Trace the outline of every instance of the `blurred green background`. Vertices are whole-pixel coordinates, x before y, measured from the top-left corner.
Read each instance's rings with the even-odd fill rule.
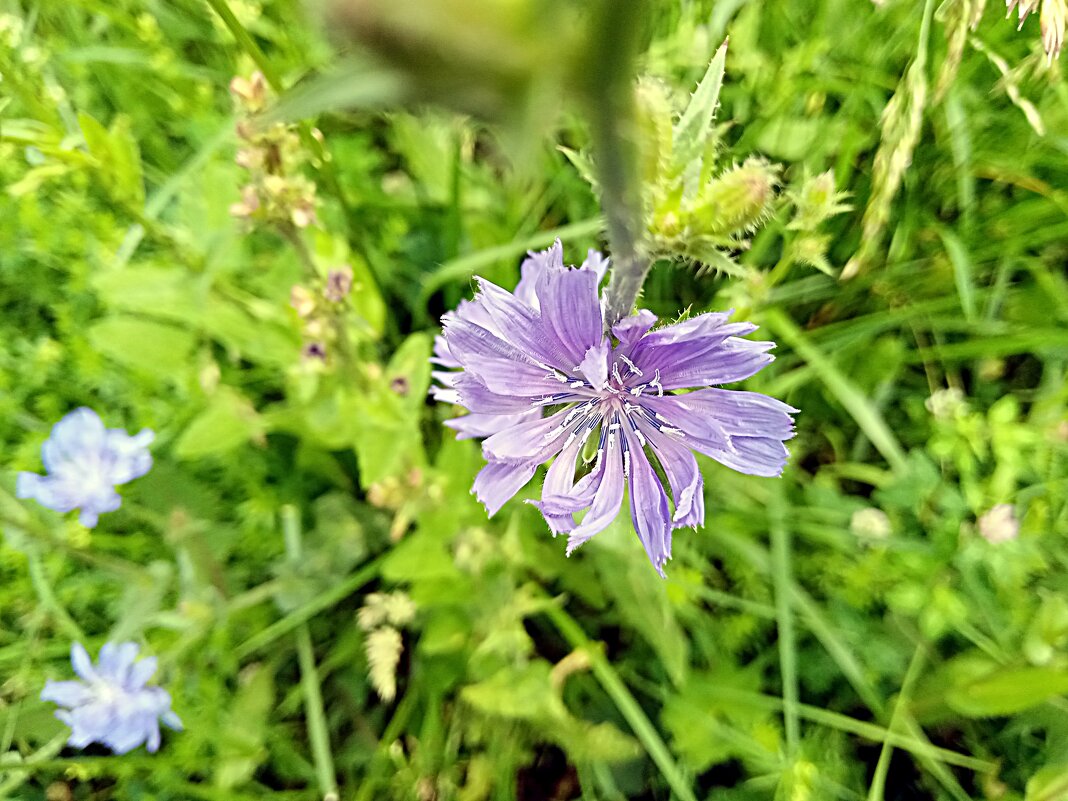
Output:
[[[1018,31],[998,3],[841,0],[659,0],[626,8],[564,0],[343,1],[312,9],[292,0],[2,0],[0,18],[0,645],[0,798],[96,801],[216,799],[725,799],[974,799],[1068,799],[1068,279],[1068,84],[1042,51],[1037,13]],[[473,273],[513,287],[522,255],[562,237],[568,263],[605,244],[599,198],[576,167],[599,122],[598,85],[629,87],[637,74],[667,107],[681,110],[725,36],[730,37],[717,131],[719,169],[762,156],[778,173],[757,221],[714,255],[666,246],[646,283],[642,303],[668,321],[682,312],[732,308],[778,342],[778,361],[746,384],[801,409],[784,479],[747,478],[704,458],[707,526],[678,534],[666,581],[652,570],[625,516],[569,559],[522,493],[491,521],[469,493],[481,453],[440,424],[454,410],[426,402],[437,317],[471,294]],[[64,750],[67,731],[37,697],[46,678],[69,678],[69,643],[134,639],[155,655],[186,731],[166,734],[159,754]],[[54,421],[81,404],[95,408],[108,426],[156,430],[153,472],[122,489],[125,504],[92,530],[13,496],[16,471],[40,471],[39,449]],[[823,221],[798,220],[798,190],[827,170],[850,208]],[[347,265],[354,288],[341,302],[325,296],[327,272]],[[250,168],[249,144],[277,168]],[[635,31],[632,61],[616,26]],[[1051,20],[1064,0],[1043,0]]]

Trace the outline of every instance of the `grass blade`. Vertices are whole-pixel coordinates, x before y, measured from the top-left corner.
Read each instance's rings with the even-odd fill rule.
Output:
[[[853,382],[840,372],[830,359],[805,336],[798,326],[779,309],[767,309],[764,318],[773,331],[795,350],[813,369],[827,388],[849,412],[857,424],[895,472],[904,472],[907,466],[905,452],[878,410]]]

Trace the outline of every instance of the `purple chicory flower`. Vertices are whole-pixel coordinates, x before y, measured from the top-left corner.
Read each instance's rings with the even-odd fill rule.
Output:
[[[703,480],[692,451],[703,453],[740,472],[762,476],[780,476],[789,454],[783,442],[794,435],[792,407],[762,394],[713,388],[750,377],[772,361],[772,343],[739,338],[757,329],[750,323],[728,323],[729,313],[708,313],[654,330],[657,318],[646,309],[621,320],[606,335],[599,287],[608,262],[594,250],[579,268],[565,267],[559,240],[550,250],[532,254],[522,264],[522,278],[513,294],[481,278],[478,295],[443,317],[443,333],[436,341],[434,363],[459,370],[435,370],[435,398],[464,407],[471,413],[445,422],[464,438],[485,438],[482,447],[487,463],[475,480],[473,491],[491,516],[532,478],[539,465],[555,457],[546,474],[539,507],[553,534],[568,534],[567,554],[607,526],[619,513],[625,488],[629,489],[632,522],[652,563],[660,574],[671,553],[672,529],[704,525]],[[658,462],[671,489],[671,502],[654,466]],[[587,442],[598,446],[579,466]],[[589,509],[579,524],[573,516]],[[703,387],[680,395],[677,390]]]
[[[114,488],[146,474],[152,466],[152,458],[147,448],[154,438],[154,433],[146,428],[133,437],[120,429],[107,429],[93,410],[83,407],[68,414],[55,424],[49,438],[42,446],[42,460],[49,475],[43,476],[27,472],[18,473],[16,490],[17,497],[34,499],[47,508],[63,513],[78,509],[80,522],[87,527],[95,527],[99,514],[119,509],[122,500]]]
[[[175,730],[182,730],[181,721],[171,709],[170,695],[160,687],[145,685],[157,669],[156,657],[148,657],[135,662],[140,648],[133,642],[120,644],[108,643],[101,648],[97,666],[93,665],[85,648],[78,642],[71,647],[71,660],[73,668],[82,681],[48,681],[41,693],[41,700],[53,702],[60,706],[54,715],[73,729],[67,745],[81,749],[94,742],[103,744],[118,754],[124,754],[144,743],[148,751],[154,753],[160,745],[160,722]]]

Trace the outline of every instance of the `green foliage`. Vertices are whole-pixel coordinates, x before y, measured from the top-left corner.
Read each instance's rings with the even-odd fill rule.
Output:
[[[663,319],[732,307],[779,342],[777,363],[745,385],[801,408],[789,471],[780,482],[741,476],[705,458],[707,527],[677,532],[666,582],[651,570],[625,516],[568,560],[523,493],[491,520],[469,492],[483,457],[441,424],[452,411],[426,401],[436,317],[470,294],[472,273],[512,287],[522,253],[562,237],[570,261],[603,244],[585,114],[573,114],[599,56],[611,47],[578,2],[332,2],[336,31],[362,46],[339,68],[319,24],[294,0],[143,2],[8,2],[0,16],[0,440],[0,799],[129,799],[375,799],[810,799],[1052,801],[1068,797],[1068,382],[1064,68],[982,2],[946,2],[925,17],[914,4],[849,0],[650,4],[637,95],[646,247],[653,255],[714,270],[653,269],[641,301]],[[94,651],[107,640],[132,639],[160,658],[159,679],[186,725],[154,755],[65,750],[67,730],[38,698],[44,680],[70,678],[69,643],[78,638]],[[80,404],[95,408],[110,427],[156,430],[151,473],[122,488],[123,506],[92,530],[13,495],[18,470],[40,471],[40,447],[54,421]],[[230,214],[253,183],[271,213]],[[253,70],[263,72],[263,100],[236,108],[231,86],[254,92]],[[837,277],[858,251],[864,266],[847,282]]]

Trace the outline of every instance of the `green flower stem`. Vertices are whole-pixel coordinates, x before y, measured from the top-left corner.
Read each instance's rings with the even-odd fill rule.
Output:
[[[800,742],[800,727],[798,709],[799,698],[797,666],[796,638],[791,600],[792,576],[790,558],[790,535],[785,522],[784,501],[780,484],[774,491],[770,508],[771,525],[772,569],[776,606],[784,718],[787,752],[790,757],[796,756]]]
[[[65,731],[55,737],[20,763],[4,765],[5,774],[9,772],[14,774],[6,777],[4,781],[0,782],[0,798],[4,799],[11,798],[13,793],[34,775],[35,770],[44,766],[63,749],[69,737],[69,733]]]
[[[240,661],[270,645],[319,613],[335,605],[375,577],[379,569],[382,556],[365,565],[343,582],[322,593],[251,637],[235,649],[235,656]]]
[[[597,644],[590,641],[577,622],[557,603],[548,603],[544,611],[572,648],[583,651],[588,655],[593,674],[631,727],[634,733],[667,782],[676,798],[682,801],[696,801],[691,785],[675,761],[659,733]]]
[[[643,20],[647,18],[645,0],[624,3],[602,0],[591,15],[592,25],[590,41],[610,43],[608,47],[590,47],[588,61],[581,64],[582,84],[588,108],[593,153],[605,216],[612,261],[611,277],[606,294],[606,323],[609,327],[632,310],[652,263],[641,250],[642,215],[640,178],[638,173],[637,126],[634,93],[634,71],[641,40]]]
[[[207,0],[208,4],[219,17],[241,47],[245,50],[255,63],[266,80],[275,91],[281,93],[284,88],[281,77],[260,47],[237,18],[225,0]]]
[[[382,778],[390,770],[389,748],[401,735],[407,725],[412,713],[416,707],[418,697],[416,693],[409,692],[404,695],[398,703],[394,714],[380,738],[378,747],[372,757],[365,777],[355,796],[355,801],[371,801],[375,790]]]
[[[911,660],[887,728],[888,733],[898,731],[900,719],[909,702],[913,684],[919,676],[924,662],[923,647],[921,643],[915,650]],[[869,790],[868,801],[883,801],[885,794],[885,787],[894,746],[888,736],[883,742],[879,757]]]
[[[308,731],[319,788],[324,801],[338,801],[339,794],[325,717],[323,699],[310,635],[306,622],[302,622],[296,627],[295,636],[301,672],[301,681],[304,697]],[[287,505],[281,509],[281,516],[287,556],[292,562],[300,562],[302,549],[299,513],[295,506]]]

